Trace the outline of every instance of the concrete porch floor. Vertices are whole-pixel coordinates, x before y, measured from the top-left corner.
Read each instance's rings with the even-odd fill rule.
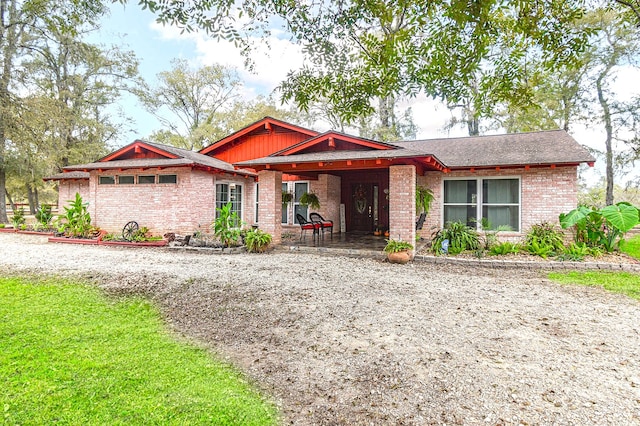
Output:
[[[386,238],[383,236],[375,236],[371,233],[365,232],[356,232],[334,233],[332,239],[330,233],[325,233],[324,239],[321,232],[315,239],[311,232],[306,232],[305,236],[301,241],[300,236],[300,231],[287,233],[278,248],[282,250],[326,253],[327,254],[363,257],[386,258],[383,250],[386,245]],[[417,245],[417,249],[420,250],[426,242],[421,240]]]

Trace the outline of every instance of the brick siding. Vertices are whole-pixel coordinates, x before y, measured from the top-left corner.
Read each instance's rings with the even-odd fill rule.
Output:
[[[58,209],[60,213],[64,213],[64,206],[68,206],[70,201],[75,200],[75,194],[79,193],[82,198],[85,202],[89,200],[89,179],[75,179],[73,180],[63,180],[59,181],[58,190]]]
[[[427,239],[434,230],[442,227],[443,204],[443,183],[444,179],[465,177],[474,178],[509,177],[521,177],[521,233],[516,235],[525,234],[532,225],[545,222],[559,223],[558,218],[559,214],[574,209],[577,205],[577,167],[573,166],[553,168],[548,167],[525,170],[525,168],[473,172],[465,171],[456,171],[445,174],[438,172],[428,172],[424,175],[417,178],[417,184],[430,188],[433,192],[435,197],[420,235]]]
[[[259,191],[259,219],[258,224],[260,229],[272,235],[272,244],[281,243],[282,223],[281,225],[282,217],[282,173],[278,172],[265,170],[258,173]]]
[[[243,219],[247,222],[247,214],[253,215],[254,201],[250,199],[253,180],[227,174],[215,175],[202,171],[185,168],[168,168],[160,171],[154,171],[138,169],[127,170],[123,172],[111,171],[91,171],[89,183],[89,211],[95,225],[109,232],[119,233],[126,222],[134,220],[141,226],[148,227],[152,233],[157,235],[169,232],[189,234],[195,231],[210,232],[210,225],[215,216],[215,182],[235,182],[243,185]],[[134,175],[162,174],[177,174],[177,184],[140,184],[112,185],[98,184],[99,176]]]
[[[327,174],[320,174],[317,181],[310,181],[310,191],[315,192],[318,196],[320,203],[320,207],[317,211],[324,219],[333,221],[334,225],[333,232],[340,232],[340,227],[339,208],[341,201],[341,177]]]
[[[390,166],[389,183],[389,207],[390,239],[401,239],[415,245],[415,219],[416,215],[415,202],[416,174],[416,170],[415,166],[409,165]]]

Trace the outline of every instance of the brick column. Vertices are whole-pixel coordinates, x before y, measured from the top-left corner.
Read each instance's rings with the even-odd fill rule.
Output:
[[[390,166],[389,177],[389,206],[390,238],[395,240],[400,239],[411,243],[415,248],[415,221],[416,217],[415,200],[416,176],[416,168],[412,165],[398,165],[396,166]]]
[[[311,190],[315,192],[319,197],[320,203],[320,209],[317,211],[327,220],[331,220],[334,222],[333,233],[341,232],[340,227],[339,208],[341,200],[341,177],[327,174],[319,174],[317,181],[311,181]]]
[[[259,192],[258,197],[259,204],[258,209],[258,224],[260,229],[265,232],[271,234],[273,238],[272,243],[277,244],[281,242],[282,224],[281,226],[282,203],[282,172],[265,170],[258,173]]]

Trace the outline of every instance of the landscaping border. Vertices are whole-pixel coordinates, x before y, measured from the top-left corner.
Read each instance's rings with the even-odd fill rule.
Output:
[[[569,261],[555,261],[551,260],[542,262],[538,261],[510,260],[453,258],[449,257],[426,255],[416,255],[414,261],[436,264],[448,264],[472,267],[481,267],[511,269],[548,270],[593,270],[619,272],[640,272],[640,263],[628,263],[587,262]]]

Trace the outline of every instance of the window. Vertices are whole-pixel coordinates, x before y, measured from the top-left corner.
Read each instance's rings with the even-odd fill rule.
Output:
[[[139,175],[138,178],[138,184],[154,184],[155,182],[155,175]]]
[[[134,184],[135,181],[134,176],[130,175],[126,175],[128,176],[118,176],[118,184]]]
[[[503,179],[493,178],[480,179],[458,180],[444,180],[444,222],[460,221],[471,227],[477,227],[477,218],[486,218],[493,229],[507,224],[513,231],[520,232],[520,180],[516,178]]]
[[[259,219],[259,184],[256,183],[255,188],[255,213],[254,222],[257,223],[258,223]]]
[[[115,184],[115,176],[100,176],[99,179],[99,184]]]
[[[299,214],[308,220],[308,206],[304,206],[299,202],[302,195],[309,191],[309,186],[308,182],[294,182],[294,201],[293,205],[294,213],[294,223],[299,225],[299,221],[297,219],[297,214]]]
[[[242,185],[234,183],[218,183],[216,186],[216,218],[218,215],[218,209],[230,202],[232,203],[231,211],[237,213],[238,217],[242,219]],[[239,222],[236,226],[240,226]]]
[[[281,223],[284,224],[288,224],[288,216],[289,210],[288,212],[289,204],[291,204],[287,202],[283,202],[282,205],[282,214]],[[288,193],[289,191],[288,187],[288,183],[284,182],[283,184],[282,182],[282,192],[284,193]]]
[[[173,174],[169,174],[167,175],[159,175],[158,178],[158,183],[161,184],[176,184],[177,182],[177,175]]]

